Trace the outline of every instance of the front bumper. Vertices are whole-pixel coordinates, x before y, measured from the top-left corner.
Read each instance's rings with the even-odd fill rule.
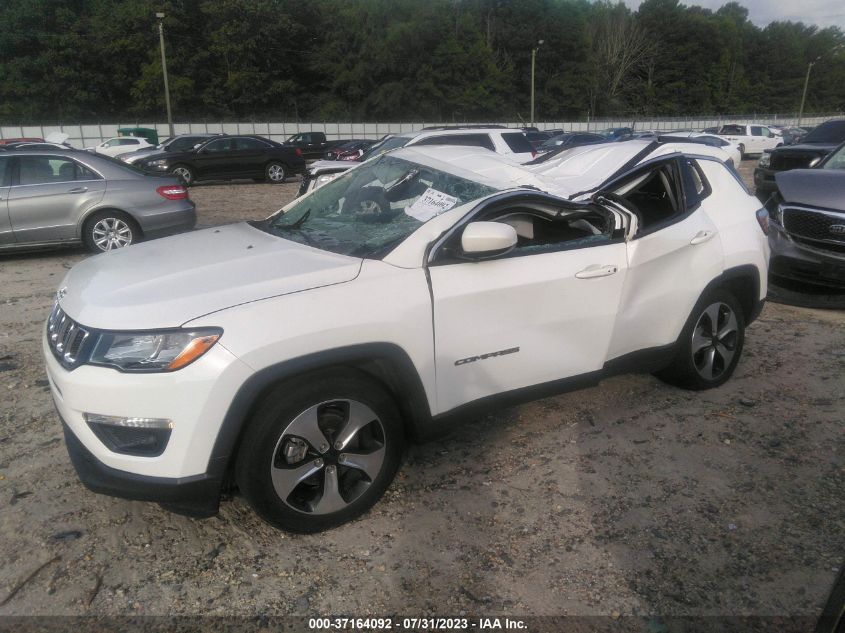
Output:
[[[802,283],[841,289],[845,289],[845,253],[840,254],[804,244],[791,238],[780,225],[772,222],[769,240],[771,250],[770,275]]]
[[[229,452],[215,452],[215,443],[227,411],[241,386],[254,372],[219,343],[195,362],[176,372],[143,374],[123,373],[111,368],[81,365],[69,370],[62,366],[50,350],[44,329],[42,344],[48,380],[56,408],[64,427],[71,459],[85,485],[96,492],[134,499],[163,502],[169,509],[198,516],[213,514],[229,461]],[[131,417],[165,418],[174,422],[165,450],[158,455],[144,456],[111,451],[86,421],[85,413]]]
[[[96,493],[136,500],[160,502],[167,510],[199,518],[208,517],[217,514],[222,483],[222,473],[206,474],[180,478],[169,478],[140,475],[112,468],[99,461],[74,434],[59,414],[62,423],[67,449],[72,463],[82,483],[90,490]]]

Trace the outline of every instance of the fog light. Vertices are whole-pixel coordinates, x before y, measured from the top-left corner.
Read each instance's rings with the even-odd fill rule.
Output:
[[[90,428],[109,450],[117,453],[142,456],[157,456],[164,452],[174,424],[170,419],[154,418],[113,416],[89,413],[85,413],[84,417]]]

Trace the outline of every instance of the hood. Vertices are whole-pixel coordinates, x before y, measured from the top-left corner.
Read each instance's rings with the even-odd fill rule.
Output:
[[[783,154],[796,153],[809,153],[821,156],[825,156],[838,146],[838,144],[822,143],[800,143],[802,144],[787,145],[778,147],[770,151],[773,153]]]
[[[787,202],[840,211],[845,211],[845,171],[840,170],[812,169],[797,169],[788,171],[775,173],[775,178],[781,197]]]
[[[123,330],[177,327],[199,316],[244,303],[352,280],[358,275],[363,260],[320,250],[270,235],[245,223],[239,223],[142,243],[125,249],[94,256],[76,265],[63,280],[60,288],[66,289],[61,305],[71,318],[88,327]]]
[[[344,171],[356,166],[359,163],[351,161],[343,161],[319,160],[308,166],[308,174],[315,175],[320,173]]]

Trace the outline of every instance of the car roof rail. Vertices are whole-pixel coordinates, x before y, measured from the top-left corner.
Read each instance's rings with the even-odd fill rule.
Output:
[[[496,124],[469,124],[465,125],[454,125],[432,126],[423,127],[421,131],[457,130],[472,129],[507,129],[507,126]]]

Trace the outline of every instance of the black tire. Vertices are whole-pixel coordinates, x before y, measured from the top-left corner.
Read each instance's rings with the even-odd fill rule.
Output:
[[[90,252],[99,253],[127,247],[140,241],[142,237],[140,229],[135,221],[127,214],[118,210],[105,210],[96,212],[86,219],[82,228],[82,239],[85,246]]]
[[[685,389],[700,390],[718,387],[731,377],[741,356],[744,342],[745,321],[741,306],[733,294],[723,289],[717,289],[706,294],[698,301],[682,331],[677,343],[675,357],[669,366],[654,375],[665,382]],[[717,322],[715,329],[712,322],[714,314]],[[725,336],[713,336],[722,330]],[[731,322],[735,327],[730,330]]]
[[[284,182],[288,175],[288,171],[286,165],[279,161],[274,161],[267,164],[265,168],[265,180],[272,184],[280,184]]]
[[[404,430],[399,411],[392,397],[383,387],[363,373],[347,369],[323,371],[302,376],[280,383],[265,398],[250,421],[237,453],[234,477],[241,492],[259,516],[277,528],[297,533],[312,533],[338,526],[363,514],[380,499],[393,479],[400,464],[404,447]],[[354,418],[354,411],[365,409],[376,416],[372,421],[361,425],[343,449],[338,442],[344,438],[344,430]],[[381,458],[380,464],[372,466],[372,477],[365,476],[365,469],[349,466],[350,457],[371,457],[375,455]],[[336,496],[327,494],[331,479],[339,492]],[[305,429],[311,429],[310,440],[305,438]],[[357,415],[359,421],[371,417]],[[312,473],[306,477],[299,478],[303,473]],[[330,499],[322,509],[324,499]]]
[[[170,173],[178,178],[187,186],[194,184],[195,180],[195,174],[193,170],[190,166],[182,164],[177,164],[171,168]]]

